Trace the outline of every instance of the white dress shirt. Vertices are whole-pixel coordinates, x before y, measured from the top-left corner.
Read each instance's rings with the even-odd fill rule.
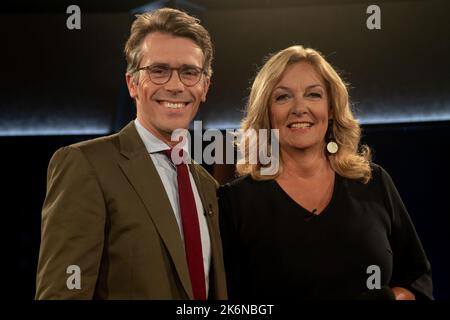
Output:
[[[181,238],[184,244],[184,238],[179,203],[176,167],[162,151],[170,149],[170,147],[142,126],[136,118],[134,121],[137,131],[145,146],[153,162],[160,177],[171,205],[178,225]],[[195,199],[199,221],[205,277],[206,290],[207,296],[209,287],[209,275],[211,255],[211,249],[209,233],[202,203],[194,180],[190,171],[188,169],[191,184]],[[186,144],[183,149],[189,157],[188,146]]]

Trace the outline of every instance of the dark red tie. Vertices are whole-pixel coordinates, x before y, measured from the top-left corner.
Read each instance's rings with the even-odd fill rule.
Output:
[[[195,200],[190,181],[188,167],[186,163],[183,160],[181,163],[176,165],[179,201],[183,230],[186,255],[194,298],[196,300],[206,300],[206,292],[204,270],[203,260],[201,239],[198,216]],[[179,152],[179,156],[184,160],[184,154],[182,149],[174,149],[174,152]],[[164,151],[171,161],[171,155],[172,149]]]

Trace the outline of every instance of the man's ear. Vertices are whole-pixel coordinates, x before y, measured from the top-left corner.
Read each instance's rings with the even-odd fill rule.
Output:
[[[137,95],[137,84],[135,83],[133,75],[127,74],[126,75],[126,79],[127,85],[129,92],[131,98],[135,99]]]
[[[204,86],[204,88],[202,96],[201,101],[204,102],[206,101],[206,97],[209,89],[210,83],[210,79],[209,77],[205,77]]]

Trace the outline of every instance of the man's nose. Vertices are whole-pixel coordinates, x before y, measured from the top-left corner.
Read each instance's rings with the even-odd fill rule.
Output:
[[[169,80],[165,85],[165,89],[172,92],[182,92],[184,89],[184,85],[181,81],[179,75],[178,70],[173,69]]]

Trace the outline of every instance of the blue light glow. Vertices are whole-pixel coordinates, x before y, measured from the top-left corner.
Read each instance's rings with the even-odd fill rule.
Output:
[[[47,136],[70,135],[104,135],[109,133],[109,128],[103,127],[77,127],[54,128],[37,127],[33,128],[13,128],[15,127],[7,128],[0,128],[0,136]]]
[[[384,114],[386,115],[362,115],[356,116],[360,124],[360,125],[385,124],[403,124],[412,123],[431,122],[450,121],[450,110],[438,113],[423,114],[417,113],[409,115],[402,114],[394,115]],[[224,130],[228,129],[239,128],[240,124],[239,121],[230,121],[232,120],[223,122],[217,121],[205,121],[203,125],[203,129],[217,129]]]
[[[406,123],[435,122],[442,121],[446,121],[450,120],[450,111],[446,111],[448,112],[425,114],[420,114],[416,113],[411,115],[406,115],[402,114],[398,115],[362,115],[357,117],[361,125],[378,124],[392,124],[399,123],[397,124]]]
[[[108,124],[108,121],[97,121],[93,119],[89,121],[83,120],[79,120],[84,124],[79,124],[78,121],[63,121],[63,119],[58,119],[58,121],[42,121],[42,124],[37,124],[36,121],[20,121],[13,124],[6,121],[0,124],[0,136],[47,136],[70,135],[105,135],[111,133],[111,128]],[[361,114],[356,116],[361,125],[384,124],[402,124],[428,122],[450,121],[450,110],[444,110],[440,112],[421,113],[419,112],[409,115],[399,113],[397,114],[377,114],[373,115]],[[213,129],[217,129],[222,130],[239,128],[240,123],[240,119],[233,120],[229,118],[223,121],[219,121],[216,119],[210,120],[205,116],[202,126],[202,130]]]

